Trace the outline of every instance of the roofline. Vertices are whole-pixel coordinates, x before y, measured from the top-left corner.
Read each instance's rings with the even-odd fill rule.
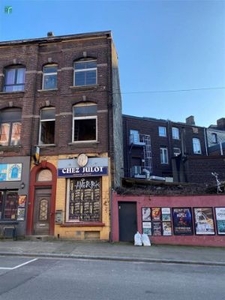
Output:
[[[0,46],[14,45],[17,44],[38,43],[57,42],[73,39],[79,39],[88,38],[101,37],[105,36],[109,38],[112,38],[112,34],[110,30],[108,31],[91,32],[87,33],[73,34],[57,36],[48,36],[40,38],[29,39],[17,40],[4,41],[0,41]]]

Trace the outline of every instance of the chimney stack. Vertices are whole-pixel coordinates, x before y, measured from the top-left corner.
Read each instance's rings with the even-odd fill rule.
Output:
[[[48,32],[47,35],[47,37],[53,37],[54,35],[54,33],[52,32]]]
[[[186,124],[191,125],[195,125],[195,123],[194,116],[188,116],[190,117],[186,118]]]

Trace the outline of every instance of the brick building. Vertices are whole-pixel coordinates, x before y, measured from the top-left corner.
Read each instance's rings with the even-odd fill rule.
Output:
[[[1,128],[0,145],[1,158],[0,167],[0,234],[4,234],[5,229],[10,226],[15,226],[19,235],[48,235],[60,237],[79,239],[108,239],[110,231],[110,207],[111,189],[120,185],[120,179],[123,175],[122,136],[122,117],[117,55],[113,42],[111,32],[101,32],[61,36],[55,36],[51,33],[45,38],[0,42],[0,124]]]
[[[192,116],[186,119],[186,123],[173,122],[169,120],[156,119],[150,118],[143,118],[125,115],[123,115],[124,141],[124,169],[125,177],[144,178],[168,180],[173,180],[173,164],[172,159],[179,156],[184,157],[188,155],[193,155],[197,156],[206,155],[207,151],[207,147],[205,137],[205,128],[196,126]]]

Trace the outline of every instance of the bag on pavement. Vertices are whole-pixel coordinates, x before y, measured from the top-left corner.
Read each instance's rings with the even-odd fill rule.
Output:
[[[141,237],[142,242],[143,246],[151,246],[151,243],[148,235],[146,234],[142,234]]]
[[[138,231],[134,236],[134,245],[137,246],[142,246],[142,236]]]

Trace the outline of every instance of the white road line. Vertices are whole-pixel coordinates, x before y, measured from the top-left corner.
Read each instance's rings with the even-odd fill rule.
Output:
[[[0,270],[13,270],[21,267],[25,265],[33,262],[39,259],[37,258],[34,259],[29,261],[28,261],[24,263],[11,268],[7,267],[0,267]]]

